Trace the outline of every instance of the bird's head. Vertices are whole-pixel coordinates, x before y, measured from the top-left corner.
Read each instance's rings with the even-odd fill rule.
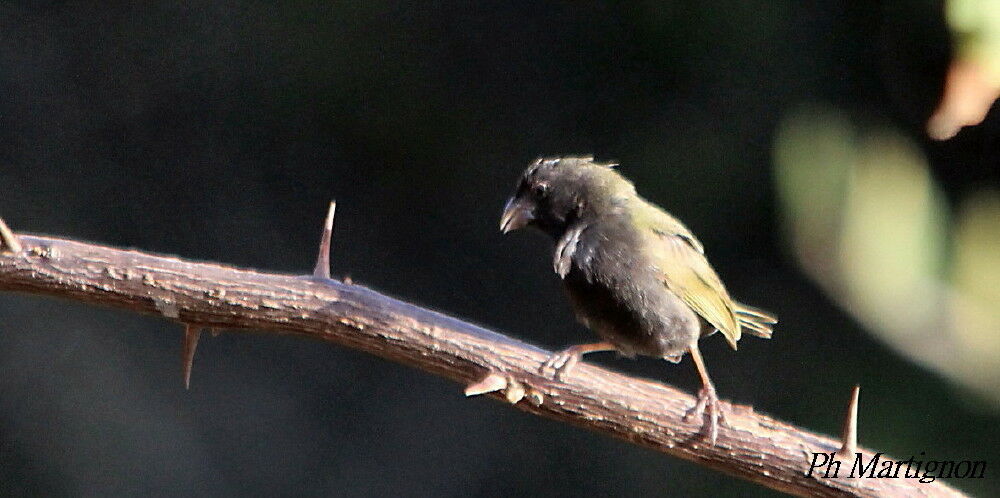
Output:
[[[500,223],[500,229],[505,233],[527,226],[534,226],[554,237],[559,237],[571,223],[585,216],[598,216],[613,209],[624,200],[634,196],[635,190],[631,183],[612,169],[615,164],[595,162],[592,156],[541,158],[531,164],[520,178],[514,194],[507,202]]]

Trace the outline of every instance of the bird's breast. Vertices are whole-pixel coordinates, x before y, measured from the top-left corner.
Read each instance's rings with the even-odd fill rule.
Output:
[[[570,270],[563,280],[579,320],[604,339],[616,345],[624,355],[638,354],[659,357],[683,354],[700,335],[701,325],[697,315],[675,295],[666,288],[652,264],[643,256],[641,244],[625,230],[609,230],[604,227],[591,227],[581,236]]]

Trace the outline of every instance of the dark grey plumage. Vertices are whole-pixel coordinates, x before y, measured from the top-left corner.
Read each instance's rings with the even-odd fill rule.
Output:
[[[686,352],[691,352],[704,384],[698,402],[689,415],[698,416],[708,407],[711,439],[714,443],[721,410],[697,346],[699,338],[721,331],[734,350],[743,330],[768,339],[776,319],[766,312],[733,301],[705,257],[703,247],[682,223],[638,195],[633,185],[606,164],[596,163],[592,157],[566,157],[537,160],[525,171],[512,198],[508,201],[500,225],[504,232],[532,224],[557,240],[552,262],[555,272],[563,279],[579,320],[599,335],[603,342],[574,346],[553,356],[545,366],[561,376],[571,370],[583,353],[612,349],[628,356],[646,355],[678,362]]]

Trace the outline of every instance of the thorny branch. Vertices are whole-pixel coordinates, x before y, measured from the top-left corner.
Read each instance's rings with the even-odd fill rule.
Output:
[[[312,276],[272,274],[42,236],[14,235],[0,219],[0,290],[49,295],[158,315],[184,324],[184,376],[187,381],[199,331],[207,327],[264,329],[320,339],[403,363],[466,385],[465,395],[488,394],[520,409],[603,433],[788,493],[815,496],[962,496],[942,482],[920,483],[913,479],[825,478],[820,474],[807,475],[813,453],[854,452],[855,424],[845,421],[845,442],[839,442],[754,412],[751,407],[727,404],[727,426],[721,426],[716,446],[709,445],[700,431],[703,421],[683,422],[683,416],[696,400],[690,395],[664,384],[626,376],[584,363],[560,381],[539,374],[539,368],[551,353],[514,339],[378,293],[364,287],[326,278],[332,215],[328,216],[317,267]],[[874,452],[858,448],[867,463]],[[847,418],[856,417],[856,396]]]

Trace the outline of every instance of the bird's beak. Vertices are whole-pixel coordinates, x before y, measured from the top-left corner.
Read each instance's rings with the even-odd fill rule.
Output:
[[[534,210],[530,203],[523,200],[512,197],[506,203],[500,222],[500,228],[503,233],[507,233],[525,226],[535,218],[534,214]]]

